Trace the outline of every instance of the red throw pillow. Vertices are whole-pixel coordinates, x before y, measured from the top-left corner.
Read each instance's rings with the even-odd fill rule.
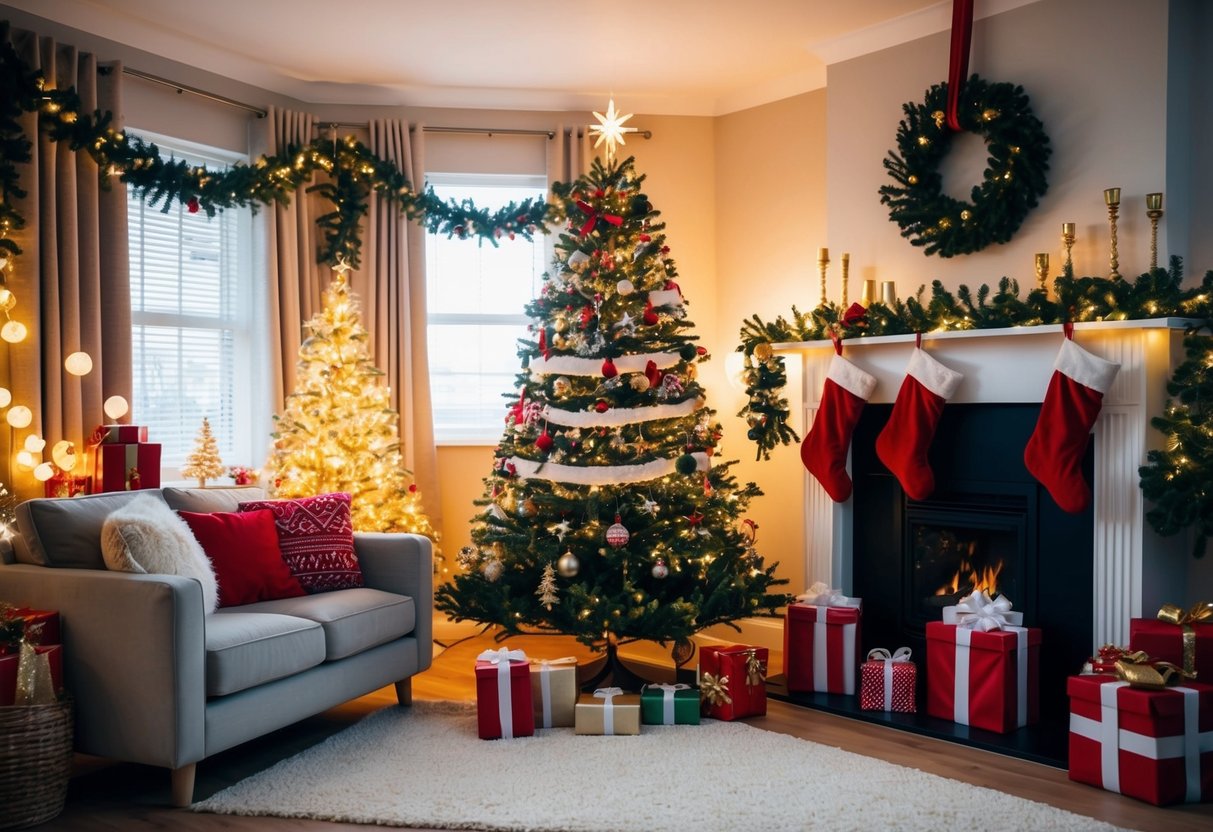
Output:
[[[283,558],[292,574],[308,592],[313,593],[363,586],[363,577],[354,549],[350,494],[331,493],[305,498],[243,502],[238,505],[241,511],[270,510],[273,514]]]
[[[179,511],[212,563],[219,584],[219,608],[230,607],[260,601],[302,596],[307,593],[287,567],[282,556],[272,513],[268,511],[199,513]]]

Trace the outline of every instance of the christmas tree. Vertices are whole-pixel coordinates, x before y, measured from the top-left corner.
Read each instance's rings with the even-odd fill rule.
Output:
[[[217,442],[213,434],[207,418],[204,416],[196,438],[194,450],[189,454],[180,470],[181,476],[197,479],[199,488],[205,487],[206,480],[220,477],[226,472],[220,456]]]
[[[570,218],[538,297],[526,307],[535,337],[518,342],[523,368],[510,399],[505,428],[471,533],[473,543],[458,555],[464,571],[437,592],[437,606],[455,617],[501,627],[507,633],[540,630],[569,634],[598,650],[636,639],[683,642],[702,628],[773,610],[787,602],[787,595],[767,593],[779,581],[754,548],[744,509],[760,492],[754,484],[739,485],[726,463],[713,457],[722,432],[696,378],[697,364],[709,357],[695,343],[659,218],[644,192],[632,159],[615,162],[595,160],[589,175],[552,189]]]
[[[324,295],[322,310],[304,325],[308,336],[300,347],[296,388],[287,398],[283,414],[275,416],[274,446],[267,464],[273,494],[277,497],[297,497],[338,492],[351,494],[352,526],[358,531],[419,533],[436,540],[437,536],[421,506],[419,494],[402,462],[396,412],[390,408],[390,391],[380,380],[383,373],[372,364],[367,344],[368,334],[360,322],[356,298],[349,290],[346,278],[347,265],[341,264]]]

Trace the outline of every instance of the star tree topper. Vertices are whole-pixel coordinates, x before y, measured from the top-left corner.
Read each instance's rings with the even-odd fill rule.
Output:
[[[596,111],[592,113],[600,123],[589,127],[591,134],[598,137],[594,145],[595,150],[605,142],[608,161],[614,157],[616,143],[621,146],[627,145],[623,134],[631,132],[637,132],[637,128],[623,126],[628,119],[632,118],[633,114],[622,115],[616,112],[613,98],[611,98],[605,115]]]

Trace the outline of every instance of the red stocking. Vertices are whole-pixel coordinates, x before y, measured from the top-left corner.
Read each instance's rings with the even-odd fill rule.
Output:
[[[828,370],[819,408],[810,431],[802,443],[801,456],[806,468],[821,484],[834,502],[843,502],[851,496],[852,482],[846,468],[852,433],[865,403],[875,387],[876,379],[839,355],[834,355]]]
[[[907,495],[913,500],[925,500],[934,490],[934,478],[927,456],[943,407],[963,378],[962,374],[943,365],[920,348],[915,348],[888,422],[876,440],[876,452],[881,461],[894,473]]]
[[[1103,396],[1112,383],[1120,366],[1087,352],[1067,337],[1058,355],[1036,427],[1025,449],[1024,459],[1027,469],[1047,490],[1061,509],[1070,513],[1082,512],[1089,504],[1092,493],[1081,472],[1081,463],[1087,447],[1089,435],[1102,407]]]

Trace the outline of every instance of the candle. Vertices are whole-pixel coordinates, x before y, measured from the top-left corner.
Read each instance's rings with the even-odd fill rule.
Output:
[[[882,281],[881,286],[881,299],[885,306],[892,308],[896,303],[896,294],[894,281]]]
[[[827,247],[820,247],[819,250],[818,260],[820,261],[829,259],[829,253]]]

